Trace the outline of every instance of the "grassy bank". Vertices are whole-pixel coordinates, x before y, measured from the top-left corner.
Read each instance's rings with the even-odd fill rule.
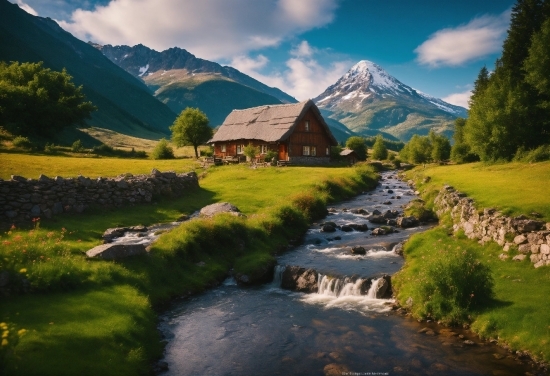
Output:
[[[413,236],[404,248],[406,262],[404,268],[394,278],[399,303],[409,308],[416,318],[428,317],[450,323],[470,323],[473,330],[483,337],[495,339],[501,344],[516,350],[526,351],[539,361],[550,362],[550,302],[547,298],[550,294],[550,267],[535,269],[529,260],[518,262],[509,259],[502,261],[497,257],[503,250],[495,242],[482,246],[475,241],[467,239],[461,231],[453,235],[450,218],[445,217],[435,229]],[[528,214],[534,211],[542,214],[546,221],[550,220],[550,199],[541,187],[550,185],[550,162],[535,164],[511,164],[490,166],[479,164],[419,168],[409,172],[408,177],[414,179],[429,205],[436,191],[446,184],[451,184],[458,190],[466,193],[475,200],[478,208],[496,207],[510,215]],[[492,294],[486,295],[488,283],[491,287]],[[428,175],[432,178],[428,183],[424,180]]]
[[[221,280],[230,268],[252,277],[272,262],[274,253],[283,250],[290,240],[302,234],[309,221],[322,213],[327,202],[343,199],[375,185],[375,173],[367,167],[349,168],[270,168],[253,170],[244,166],[225,166],[210,169],[200,183],[202,188],[183,198],[106,212],[100,210],[79,216],[60,216],[54,221],[40,223],[38,228],[30,230],[15,229],[0,238],[1,269],[9,271],[13,288],[10,296],[1,296],[0,319],[9,329],[9,343],[1,347],[0,359],[2,374],[49,375],[150,374],[153,360],[160,356],[162,349],[156,329],[155,307],[161,307],[169,298],[191,292],[199,292]],[[163,235],[153,247],[149,255],[119,262],[87,261],[81,253],[100,242],[100,235],[106,228],[118,225],[152,224],[156,222],[173,220],[182,214],[189,214],[203,206],[216,201],[229,201],[239,207],[248,217],[244,219],[228,216],[186,222],[172,232]],[[21,337],[12,335],[23,328],[27,331]],[[138,173],[127,167],[125,171]]]

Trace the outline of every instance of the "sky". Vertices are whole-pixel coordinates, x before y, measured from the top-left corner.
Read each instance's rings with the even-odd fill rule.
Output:
[[[300,100],[317,97],[360,60],[371,60],[403,83],[432,96],[466,107],[473,83],[483,65],[491,71],[500,54],[510,21],[510,11],[516,0],[210,0],[8,0],[34,15],[52,18],[77,38],[102,44],[133,46],[140,43],[158,51],[173,47],[183,48],[198,57],[234,67],[268,85],[277,87]]]

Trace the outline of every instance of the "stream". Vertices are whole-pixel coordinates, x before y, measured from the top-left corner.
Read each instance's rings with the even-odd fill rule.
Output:
[[[403,258],[394,252],[394,247],[412,234],[427,229],[421,226],[386,235],[375,236],[369,231],[378,226],[369,222],[366,217],[374,211],[401,210],[415,196],[409,187],[398,179],[393,172],[382,174],[382,180],[376,189],[329,208],[329,215],[322,221],[330,221],[340,226],[352,224],[368,224],[369,232],[351,231],[321,232],[322,222],[313,224],[305,235],[303,244],[278,257],[273,283],[255,287],[239,287],[231,277],[218,287],[200,295],[174,302],[170,310],[161,316],[159,327],[167,341],[163,362],[168,363],[168,369],[163,375],[429,375],[522,375],[533,370],[517,361],[502,348],[482,341],[467,330],[441,327],[433,323],[420,322],[392,311],[392,299],[376,299],[373,291],[379,278],[385,274],[392,275],[403,266]],[[308,294],[280,289],[282,271],[287,264],[314,269],[319,273],[318,293]],[[361,292],[360,283],[363,278],[374,278],[370,290]],[[349,248],[361,245],[366,251],[366,255],[352,255]]]

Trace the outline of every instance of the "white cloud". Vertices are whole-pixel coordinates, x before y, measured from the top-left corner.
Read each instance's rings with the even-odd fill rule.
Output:
[[[454,93],[442,98],[443,101],[459,106],[466,107],[464,108],[469,108],[469,100],[472,94],[472,93],[471,89],[467,91],[458,93]]]
[[[72,13],[70,22],[58,21],[62,27],[83,40],[91,40],[104,44],[123,44],[134,45],[140,43],[158,50],[162,50],[176,46],[182,47],[203,58],[212,60],[232,57],[246,54],[254,50],[276,46],[282,41],[314,28],[323,26],[333,21],[338,0],[282,0],[268,1],[246,0],[114,0],[104,6],[98,6],[92,10],[77,10]]]
[[[19,7],[28,13],[34,16],[38,16],[38,14],[32,7],[25,3],[21,0],[17,0],[16,3]]]
[[[262,64],[255,65],[255,63],[264,62],[262,55],[259,55],[256,59],[242,56],[233,60],[231,64],[233,67],[270,86],[276,87],[300,100],[312,98],[323,92],[329,86],[335,83],[350,67],[353,63],[349,61],[337,61],[325,66],[320,63],[314,56],[322,52],[310,46],[307,41],[303,41],[289,52],[291,56],[286,62],[286,69],[276,73],[264,74],[258,71]]]
[[[435,67],[440,66],[456,66],[500,51],[510,20],[510,10],[508,10],[497,16],[490,16],[488,15],[475,18],[468,23],[454,28],[448,28],[440,30],[431,35],[429,39],[423,43],[414,50],[418,56],[416,60],[422,64]]]

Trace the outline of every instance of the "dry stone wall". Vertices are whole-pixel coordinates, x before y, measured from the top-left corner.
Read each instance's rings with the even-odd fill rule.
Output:
[[[509,258],[508,252],[512,249],[517,249],[518,254],[512,258],[519,261],[529,258],[536,268],[550,265],[550,224],[543,221],[531,219],[523,215],[513,218],[505,216],[495,209],[487,208],[481,211],[476,208],[474,200],[450,186],[445,186],[439,193],[434,202],[439,216],[450,212],[454,224],[453,231],[463,230],[467,237],[471,239],[478,239],[482,245],[490,241],[494,241],[503,247],[503,253],[498,257],[504,260]]]
[[[64,212],[72,212],[81,213],[91,206],[114,207],[151,202],[153,198],[162,196],[177,197],[184,195],[188,191],[199,186],[196,172],[183,173],[163,172],[153,169],[152,174],[140,175],[124,174],[114,178],[104,178],[100,177],[96,179],[80,176],[76,178],[49,177],[42,175],[37,179],[29,179],[19,176],[12,176],[10,180],[0,180],[0,224],[9,225],[16,223],[23,223],[37,217],[48,218]]]

